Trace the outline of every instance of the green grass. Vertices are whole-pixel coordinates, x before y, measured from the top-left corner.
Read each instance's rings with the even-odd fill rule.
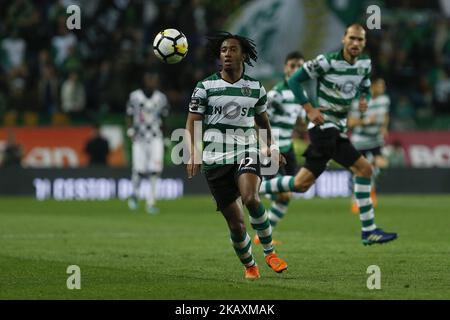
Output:
[[[142,208],[137,213],[129,212],[125,202],[116,201],[98,202],[40,202],[27,198],[0,198],[0,299],[450,299],[450,196],[380,196],[375,221],[386,230],[399,232],[399,239],[386,245],[365,247],[360,243],[360,225],[358,217],[349,213],[349,199],[318,199],[293,201],[286,217],[275,230],[275,238],[283,242],[277,250],[289,262],[289,271],[277,275],[264,264],[262,249],[259,245],[253,249],[260,266],[262,278],[253,282],[243,279],[243,269],[230,245],[225,220],[217,213],[210,197],[187,197],[177,201],[163,201],[159,203],[161,213],[156,216],[147,216]],[[66,268],[73,264],[81,267],[81,290],[68,290]],[[381,269],[381,290],[368,290],[366,269],[370,265],[378,265]]]

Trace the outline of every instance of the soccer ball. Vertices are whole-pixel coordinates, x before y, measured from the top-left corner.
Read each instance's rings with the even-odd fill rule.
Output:
[[[174,64],[179,62],[186,56],[188,49],[188,44],[187,39],[183,33],[175,29],[165,29],[157,34],[153,42],[153,49],[156,56],[161,60],[166,63],[170,64]]]

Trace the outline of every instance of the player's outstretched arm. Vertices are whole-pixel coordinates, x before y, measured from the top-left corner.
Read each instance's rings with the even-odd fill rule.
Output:
[[[303,82],[310,80],[311,78],[303,67],[302,67],[296,71],[288,80],[288,85],[296,97],[302,105],[306,104],[309,101],[307,97],[304,92],[304,89],[301,84]]]
[[[308,119],[315,124],[321,124],[325,121],[320,111],[320,109],[314,108],[310,102],[305,94],[301,83],[311,79],[311,78],[304,68],[305,67],[301,67],[288,79],[288,83],[289,87],[302,105],[305,110],[307,114]]]

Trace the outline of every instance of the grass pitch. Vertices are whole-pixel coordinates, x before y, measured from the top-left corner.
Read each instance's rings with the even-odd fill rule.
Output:
[[[375,222],[387,231],[399,232],[399,239],[389,244],[364,247],[360,241],[360,223],[358,217],[349,213],[349,199],[333,199],[293,200],[285,218],[274,231],[274,237],[284,243],[276,248],[289,264],[289,271],[277,275],[265,265],[261,246],[254,246],[253,251],[260,266],[262,278],[253,282],[243,279],[243,269],[231,246],[225,220],[217,213],[210,197],[187,197],[180,200],[159,202],[161,213],[154,216],[147,215],[142,207],[136,212],[129,211],[125,202],[117,201],[95,202],[76,202],[38,201],[28,198],[0,198],[0,299],[450,299],[450,196],[380,196]],[[68,290],[66,285],[68,265],[78,265],[81,269],[81,290]],[[365,284],[369,275],[366,271],[369,265],[378,265],[381,270],[381,290],[368,290]]]

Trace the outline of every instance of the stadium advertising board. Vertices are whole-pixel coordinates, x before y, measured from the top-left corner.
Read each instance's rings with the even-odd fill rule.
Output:
[[[83,168],[37,169],[25,169],[13,167],[11,168],[0,169],[0,176],[4,179],[0,179],[0,194],[5,195],[12,195],[33,196],[38,200],[45,200],[52,199],[60,201],[71,200],[84,201],[118,199],[127,199],[132,194],[132,183],[130,179],[130,170],[126,168],[94,167]],[[158,179],[156,197],[159,199],[175,199],[184,196],[184,182],[182,178],[169,169]],[[143,198],[150,192],[151,184],[146,180],[141,183],[138,193],[138,197]]]
[[[405,152],[406,164],[409,166],[417,168],[430,168],[434,167],[441,168],[450,168],[450,131],[400,131],[398,132],[390,132],[388,142],[392,145],[395,141],[400,142]]]
[[[81,201],[88,200],[108,200],[116,198],[123,200],[128,199],[132,194],[132,181],[128,178],[97,178],[93,177],[77,178],[68,178],[60,177],[52,180],[47,178],[35,178],[33,181],[36,199],[41,200],[54,199],[59,201],[68,200],[77,200]],[[157,199],[175,199],[183,196],[183,182],[179,179],[158,179],[157,186],[158,186],[156,194]],[[139,199],[146,199],[146,195],[151,192],[151,185],[149,181],[145,180],[140,184],[138,195]]]
[[[24,155],[22,162],[23,167],[36,168],[74,168],[86,166],[88,162],[88,159],[84,149],[87,142],[92,136],[93,132],[93,128],[88,126],[80,127],[27,127],[4,129],[6,128],[0,128],[0,150],[5,145],[9,129],[13,132],[15,136],[16,142],[22,146]],[[101,126],[101,134],[108,140],[110,148],[110,153],[108,159],[109,166],[125,166],[126,164],[124,149],[124,141],[121,127],[114,125]]]
[[[26,195],[33,196],[39,200],[53,199],[58,200],[91,200],[126,199],[131,196],[132,188],[130,177],[130,170],[126,168],[115,168],[99,167],[97,168],[62,169],[22,169],[18,168],[0,169],[0,174],[4,179],[0,180],[0,194],[7,195]],[[157,199],[176,199],[188,194],[208,194],[208,187],[203,176],[199,174],[188,181],[184,166],[166,168],[157,184]],[[350,182],[352,177],[349,172],[344,170],[334,170],[325,172],[311,188],[304,194],[294,194],[296,198],[310,199],[316,197],[327,198],[346,197],[351,194]],[[144,198],[150,191],[151,187],[149,181],[143,181],[138,192],[139,197]]]

